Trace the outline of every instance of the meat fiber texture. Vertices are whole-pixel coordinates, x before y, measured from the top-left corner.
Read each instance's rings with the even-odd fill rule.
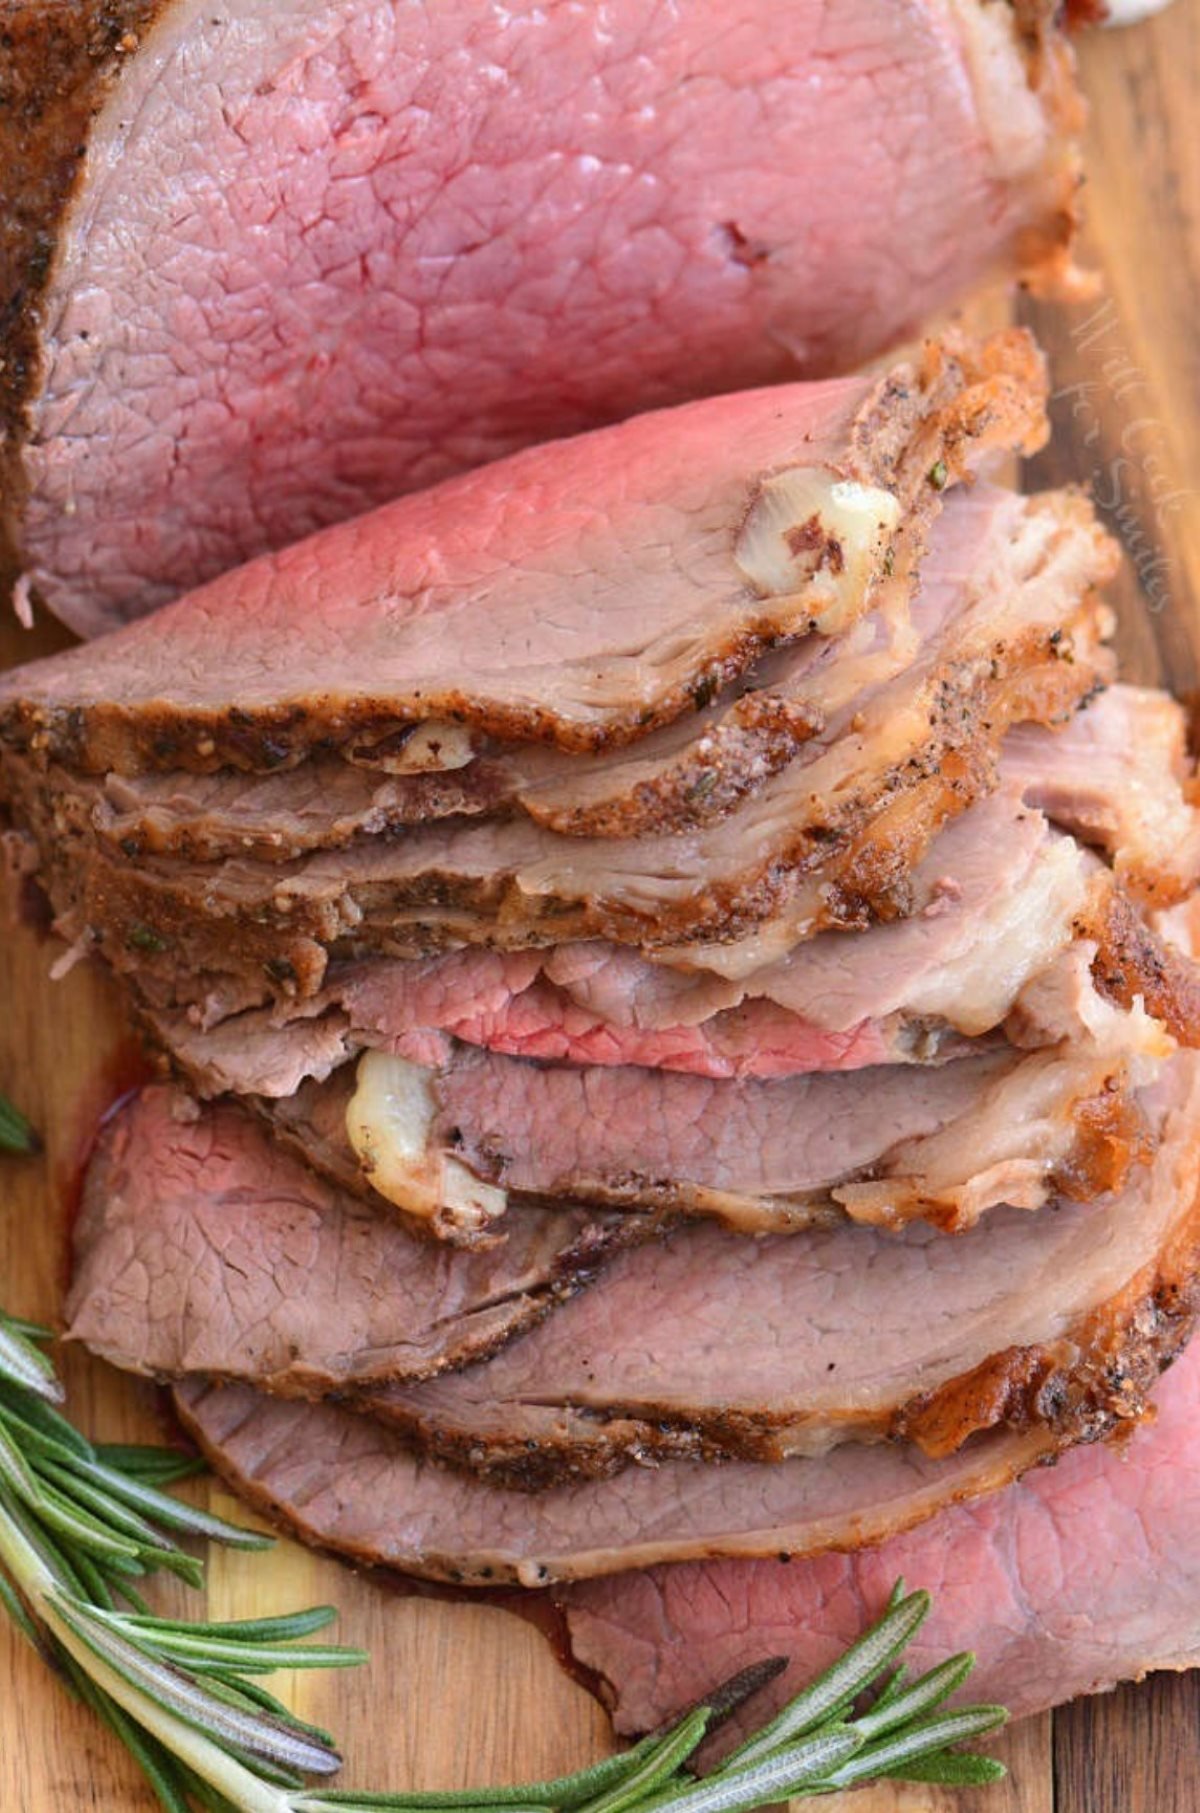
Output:
[[[803,0],[646,15],[645,8],[518,4],[483,14],[467,0],[416,9],[391,0],[282,0],[265,16],[257,0],[82,0],[70,10],[28,2],[7,9],[12,101],[0,145],[15,180],[0,304],[14,321],[4,363],[11,452],[5,488],[32,584],[73,627],[92,635],[266,549],[523,444],[698,394],[842,370],[897,339],[995,267],[1050,279],[1062,271],[1073,222],[1078,112],[1069,57],[1047,4],[991,5],[979,0]]]
[[[1077,1449],[998,1494],[946,1510],[920,1527],[872,1547],[807,1560],[703,1563],[589,1583],[562,1594],[573,1659],[600,1677],[619,1732],[649,1729],[752,1661],[776,1654],[790,1658],[787,1672],[748,1708],[721,1744],[764,1717],[836,1656],[882,1608],[896,1579],[933,1593],[933,1611],[909,1653],[914,1672],[962,1648],[976,1653],[969,1697],[1003,1704],[1019,1717],[1160,1669],[1184,1669],[1200,1661],[1200,1346],[1193,1345],[1160,1383],[1156,1413],[1124,1443]]]
[[[225,574],[154,619],[0,679],[0,721],[7,736],[83,770],[281,768],[314,749],[369,744],[425,720],[452,717],[469,729],[594,751],[636,739],[710,698],[775,642],[813,627],[844,628],[886,593],[910,583],[923,525],[938,512],[944,491],[992,449],[1031,447],[1044,438],[1045,371],[1027,336],[1005,333],[980,344],[930,345],[921,361],[883,375],[754,392],[657,413],[559,445],[538,448],[388,506]],[[838,501],[838,485],[850,485],[850,523]]]
[[[397,1426],[420,1448],[523,1487],[615,1472],[628,1461],[699,1457],[773,1460],[825,1451],[841,1442],[903,1435],[934,1455],[949,1454],[982,1429],[1045,1427],[1058,1440],[1086,1438],[1143,1408],[1169,1323],[1186,1328],[1196,1294],[1191,1274],[1200,1251],[1200,1217],[1166,1156],[1134,1168],[1122,1192],[1034,1218],[1006,1209],[958,1241],[922,1229],[895,1236],[842,1227],[758,1242],[691,1225],[600,1267],[616,1243],[611,1217],[519,1216],[511,1240],[485,1257],[439,1253],[347,1195],[324,1188],[231,1105],[199,1111],[156,1087],[120,1112],[88,1168],[67,1309],[69,1336],[128,1369],[166,1378],[201,1372],[287,1396],[334,1396]],[[463,1365],[525,1330],[557,1301],[552,1317],[480,1365]],[[1164,1088],[1146,1108],[1156,1138],[1162,1131]]]
[[[77,1338],[135,1371],[171,1373],[157,1323],[169,1300],[182,1293],[170,1314],[180,1365],[239,1375],[246,1367],[281,1391],[332,1388],[339,1370],[347,1380],[421,1378],[490,1352],[586,1283],[631,1232],[609,1216],[581,1210],[518,1215],[504,1245],[467,1256],[421,1240],[326,1183],[262,1133],[246,1115],[223,1105],[202,1114],[182,1091],[153,1086],[108,1122],[89,1165],[75,1236],[78,1264],[66,1309]],[[317,1293],[333,1289],[333,1300],[317,1308]]]
[[[662,1562],[729,1556],[809,1555],[882,1541],[961,1500],[996,1490],[1056,1450],[1059,1440],[1046,1426],[993,1432],[943,1459],[930,1459],[913,1443],[847,1443],[822,1456],[763,1463],[729,1461],[719,1467],[684,1461],[627,1469],[613,1478],[562,1483],[538,1494],[516,1492],[423,1459],[380,1422],[330,1405],[270,1399],[242,1385],[219,1387],[197,1378],[179,1386],[176,1396],[186,1425],[235,1487],[307,1540],[362,1559],[465,1584],[510,1581],[529,1586]],[[1188,1055],[1175,1073],[1174,1111],[1156,1163],[1156,1181],[1181,1223],[1194,1220],[1197,1206],[1196,1059]],[[1177,1355],[1195,1309],[1180,1297],[1180,1315],[1162,1314],[1144,1330],[1149,1375]],[[1114,1404],[1107,1425],[1123,1421]],[[1168,1302],[1172,1287],[1164,1277],[1162,1300]]]

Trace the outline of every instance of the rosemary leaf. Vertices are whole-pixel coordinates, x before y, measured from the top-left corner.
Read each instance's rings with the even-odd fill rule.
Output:
[[[220,1703],[182,1670],[145,1654],[123,1634],[106,1628],[101,1613],[59,1595],[54,1608],[70,1630],[120,1677],[164,1710],[242,1759],[251,1759],[264,1770],[271,1768],[310,1774],[332,1774],[340,1765],[341,1758],[326,1747],[310,1741],[268,1715],[251,1716]]]
[[[830,1786],[844,1788],[921,1757],[981,1735],[1005,1723],[1008,1715],[1005,1709],[997,1706],[977,1706],[953,1711],[910,1729],[903,1730],[867,1747],[830,1777]]]
[[[929,1613],[929,1594],[919,1591],[897,1601],[895,1595],[885,1615],[763,1729],[736,1750],[729,1762],[747,1762],[766,1754],[790,1737],[797,1737],[825,1723],[846,1709],[898,1656]]]
[[[141,1511],[168,1529],[217,1541],[225,1546],[243,1550],[263,1550],[273,1546],[273,1538],[246,1529],[166,1495],[140,1480],[127,1478],[118,1471],[97,1461],[84,1464],[88,1479],[107,1488],[116,1497],[128,1506]]]
[[[0,1317],[0,1378],[48,1402],[62,1402],[63,1393],[49,1362],[24,1327],[12,1323],[6,1318]]]
[[[709,1716],[707,1708],[699,1708],[686,1717],[675,1729],[667,1734],[623,1782],[584,1804],[584,1813],[625,1813],[650,1797],[683,1767],[702,1741],[707,1731]]]
[[[885,1777],[957,1788],[989,1785],[1004,1778],[1007,1773],[1005,1766],[995,1759],[975,1753],[951,1750],[879,1772]]]
[[[153,1485],[169,1484],[204,1474],[207,1470],[204,1460],[180,1450],[141,1445],[96,1443],[93,1452],[98,1462],[130,1479]]]
[[[878,1699],[868,1712],[855,1720],[856,1728],[868,1739],[876,1738],[884,1733],[928,1714],[941,1704],[965,1682],[974,1667],[974,1654],[963,1652],[917,1678],[904,1691],[895,1693],[884,1705]]]
[[[41,1142],[28,1120],[8,1099],[0,1095],[0,1150],[11,1153],[28,1155],[40,1150]]]

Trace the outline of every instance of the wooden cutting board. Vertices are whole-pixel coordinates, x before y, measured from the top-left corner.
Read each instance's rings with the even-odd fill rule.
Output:
[[[1037,483],[1077,480],[1093,486],[1134,557],[1117,590],[1126,673],[1194,693],[1200,661],[1200,333],[1200,23],[1195,0],[1185,1],[1141,29],[1094,36],[1084,48],[1085,85],[1091,97],[1089,255],[1106,282],[1098,302],[1069,314],[1021,304],[1055,358],[1057,440],[1034,468]],[[195,1615],[244,1616],[326,1600],[340,1607],[340,1636],[371,1650],[370,1670],[293,1680],[285,1686],[299,1707],[341,1736],[348,1783],[391,1789],[494,1783],[558,1773],[603,1755],[612,1743],[604,1713],[559,1667],[545,1638],[529,1624],[493,1607],[407,1597],[284,1542],[269,1557],[212,1556],[205,1605],[191,1595]],[[83,965],[55,986],[45,976],[55,948],[7,925],[0,933],[0,1087],[20,1100],[47,1136],[45,1158],[4,1164],[0,1217],[0,1301],[22,1314],[54,1319],[64,1273],[64,1233],[83,1140],[120,1080],[123,1039],[118,1001],[103,977]],[[1013,1772],[1005,1786],[960,1799],[921,1788],[872,1790],[823,1805],[863,1813],[1076,1813],[1195,1813],[1200,1806],[1200,1677],[1165,1677],[1016,1726],[997,1747]],[[0,1813],[149,1813],[155,1804],[122,1754],[4,1626],[0,1626]],[[66,1357],[71,1409],[89,1431],[110,1439],[155,1439],[154,1396],[77,1353]],[[53,629],[35,634],[0,629],[0,659],[18,660],[56,645]],[[220,1511],[236,1509],[213,1485],[197,1488]]]

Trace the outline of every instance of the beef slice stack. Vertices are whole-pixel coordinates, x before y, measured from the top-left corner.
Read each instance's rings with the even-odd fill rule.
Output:
[[[625,1729],[653,1722],[697,1690],[680,1656],[706,1646],[705,1605],[755,1604],[763,1569],[797,1561],[771,1626],[804,1624],[808,1599],[874,1580],[868,1545],[925,1558],[981,1504],[998,1550],[1053,1497],[1021,1477],[1067,1453],[1084,1490],[1111,1491],[1109,1436],[1137,1429],[1200,1304],[1200,975],[1192,961],[1200,834],[1182,712],[1166,695],[1117,683],[1102,592],[1116,554],[1080,495],[1018,496],[988,480],[989,465],[1044,438],[1044,372],[1029,340],[1011,333],[980,343],[947,338],[886,373],[693,404],[510,459],[256,561],[143,621],[0,682],[0,760],[17,862],[35,865],[72,956],[95,953],[120,975],[164,1073],[107,1124],[87,1177],[68,1312],[71,1335],[124,1368],[173,1382],[182,1421],[236,1487],[306,1539],[437,1579],[561,1589],[578,1653],[610,1681]],[[1110,1666],[1119,1673],[1180,1654],[1133,1635]],[[730,1631],[722,1657],[754,1649],[756,1613]],[[1044,1600],[1032,1595],[1021,1640],[1036,1647]],[[1153,1605],[1157,1582],[1145,1568],[1128,1590]]]

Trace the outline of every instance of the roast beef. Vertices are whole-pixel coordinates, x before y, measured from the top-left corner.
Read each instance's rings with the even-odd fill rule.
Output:
[[[266,23],[254,0],[77,0],[69,7],[17,0],[6,8],[0,136],[10,194],[0,244],[8,469],[2,487],[36,587],[73,626],[91,634],[298,535],[523,444],[692,395],[844,369],[899,338],[996,264],[1051,275],[1063,265],[1073,212],[1076,113],[1070,63],[1046,2],[802,1],[785,9],[754,0],[731,31],[719,17],[516,4],[484,17],[466,0],[422,10],[387,0],[276,0]]]
[[[840,1215],[889,1228],[919,1217],[958,1231],[1000,1202],[1036,1209],[1059,1191],[1086,1197],[1118,1185],[1143,1136],[1130,1095],[1154,1076],[1174,1041],[1140,1006],[1124,1011],[1098,996],[1089,973],[1094,947],[1082,943],[1047,985],[1047,1017],[1063,1013],[1074,1036],[1027,1055],[1004,1047],[920,1070],[898,1065],[767,1079],[717,1079],[652,1069],[539,1064],[457,1045],[436,1070],[375,1050],[359,1060],[353,1084],[344,1072],[261,1107],[321,1164],[333,1130],[342,1123],[370,1188],[445,1238],[469,1240],[495,1231],[510,1198],[607,1203],[628,1210],[664,1209],[714,1217],[746,1231],[785,1231]]]
[[[932,343],[919,368],[721,399],[648,416],[557,446],[536,449],[379,510],[214,580],[150,624],[133,625],[94,648],[65,652],[0,682],[0,721],[7,733],[82,769],[277,767],[318,747],[369,744],[414,724],[451,719],[487,733],[590,751],[633,739],[705,699],[784,635],[844,627],[866,608],[876,588],[903,591],[919,551],[921,534],[951,480],[965,475],[988,448],[1032,445],[1044,437],[1044,374],[1031,341],[1013,334],[954,352]]]
[[[89,1165],[75,1237],[77,1265],[66,1311],[74,1338],[136,1370],[168,1372],[160,1315],[172,1321],[173,1354],[184,1368],[253,1376],[280,1390],[332,1390],[339,1379],[422,1377],[489,1352],[590,1279],[610,1254],[639,1232],[627,1219],[579,1210],[515,1215],[507,1242],[483,1253],[452,1253],[435,1242],[421,1241],[325,1183],[262,1133],[246,1113],[221,1105],[201,1113],[183,1093],[158,1086],[145,1089],[108,1122]]]
[[[202,1093],[292,1094],[306,1077],[322,1078],[365,1046],[383,1048],[424,1063],[441,1061],[447,1036],[514,1056],[589,1064],[628,1064],[718,1076],[771,1076],[894,1062],[932,1062],[961,1053],[962,1038],[988,1034],[1017,1012],[1022,992],[1083,928],[1098,941],[1106,978],[1121,947],[1109,934],[1126,919],[1108,878],[1069,837],[1057,836],[1010,784],[968,810],[942,834],[912,878],[921,911],[860,936],[826,932],[740,980],[657,965],[628,948],[597,941],[507,953],[472,947],[421,961],[378,959],[332,971],[317,998],[250,1009],[206,1025],[194,1011],[147,1010],[152,1029]],[[1064,1037],[1061,1026],[1038,1025],[1027,1012],[1013,1029],[1023,1045]],[[1144,942],[1159,954],[1142,981],[1143,994],[1169,962],[1165,948],[1147,931]],[[1184,991],[1171,1016],[1171,1029],[1189,1039],[1190,991]]]
[[[1186,714],[1179,703],[1162,690],[1116,685],[1096,698],[1061,731],[1045,726],[1019,726],[1005,744],[1006,770],[1025,784],[1027,798],[1079,837],[1104,849],[1127,887],[1155,906],[1163,906],[1193,890],[1200,878],[1200,823],[1195,766],[1189,753]]]
[[[473,742],[452,726],[447,737],[426,725],[420,738],[400,735],[340,756],[313,757],[293,768],[250,780],[237,769],[196,776],[181,770],[90,780],[51,764],[45,778],[57,824],[67,832],[93,832],[126,855],[175,854],[205,861],[232,855],[283,861],[309,850],[337,848],[359,837],[443,817],[522,812],[550,829],[574,836],[626,837],[656,830],[686,830],[717,820],[798,755],[816,732],[828,726],[831,739],[843,729],[859,698],[900,673],[914,658],[913,636],[898,632],[893,612],[879,610],[840,637],[808,637],[758,660],[715,700],[630,744],[582,759],[558,748]],[[420,758],[439,772],[414,770],[414,748],[420,741]],[[940,626],[925,613],[920,627],[932,635]]]
[[[379,1046],[423,1062],[440,1061],[444,1034],[513,1055],[572,1062],[636,1064],[715,1076],[787,1074],[898,1061],[931,1062],[959,1053],[958,1035],[979,1036],[1011,1019],[1008,1035],[1024,1045],[1062,1036],[1018,1011],[1020,993],[1081,929],[1098,942],[1097,973],[1104,988],[1127,1006],[1138,993],[1181,1042],[1192,1043],[1200,1029],[1200,994],[1194,970],[1150,931],[1128,900],[1069,837],[1055,835],[1023,798],[1029,784],[1052,790],[1055,761],[1076,767],[1069,727],[1050,736],[1035,784],[1027,777],[1025,743],[1013,779],[1003,752],[1001,788],[950,824],[912,875],[913,915],[875,928],[869,940],[825,933],[738,977],[701,967],[680,971],[601,940],[507,953],[472,947],[416,962],[384,959],[334,967],[317,997],[258,1005],[267,988],[222,1000],[176,1007],[142,981],[147,1022],[203,1093],[291,1094],[307,1076],[321,1078],[364,1046]],[[1109,796],[1126,824],[1109,853],[1123,874],[1143,834],[1132,808]],[[1143,786],[1169,791],[1171,768],[1143,762]],[[1182,846],[1192,834],[1190,809],[1181,800],[1175,816]]]
[[[996,1489],[1053,1453],[1053,1438],[1044,1430],[986,1436],[945,1460],[930,1460],[912,1445],[849,1444],[820,1459],[799,1459],[772,1465],[732,1461],[720,1466],[681,1462],[655,1468],[630,1468],[612,1479],[566,1484],[539,1495],[513,1491],[414,1455],[395,1430],[336,1406],[265,1397],[244,1385],[214,1385],[198,1378],[177,1388],[174,1399],[185,1428],[234,1490],[301,1539],[352,1558],[466,1586],[513,1584],[531,1587],[673,1560],[720,1555],[816,1554],[849,1542],[878,1541],[932,1515],[947,1503]]]
[[[994,491],[961,500],[946,510],[915,609],[941,626],[924,637],[913,665],[865,699],[861,711],[764,784],[720,823],[689,833],[616,841],[558,836],[527,821],[451,821],[282,864],[234,861],[204,865],[153,857],[127,862],[87,846],[59,848],[56,822],[25,762],[10,763],[10,784],[42,839],[48,880],[65,929],[96,938],[114,966],[175,974],[220,969],[233,949],[243,967],[266,966],[304,994],[319,987],[326,954],[379,950],[408,955],[428,941],[487,942],[511,947],[597,934],[653,947],[681,938],[734,937],[774,918],[774,935],[792,944],[829,924],[912,910],[911,872],[941,824],[992,784],[995,752],[1010,722],[1064,715],[1109,672],[1108,613],[1089,588],[1112,569],[1113,550],[1083,500],[1062,493],[1031,501]]]
[[[949,1509],[907,1535],[806,1561],[717,1562],[626,1575],[563,1593],[574,1660],[601,1677],[619,1732],[646,1730],[748,1663],[776,1653],[790,1658],[790,1669],[744,1715],[754,1725],[832,1660],[883,1605],[897,1577],[933,1593],[933,1612],[909,1654],[914,1673],[960,1648],[976,1652],[971,1698],[1003,1703],[1018,1717],[1159,1669],[1200,1664],[1200,1553],[1196,1539],[1200,1483],[1200,1347],[1191,1348],[1164,1380],[1156,1395],[1157,1412],[1126,1443],[1079,1449],[989,1499]]]
[[[266,1398],[247,1386],[214,1386],[198,1378],[176,1392],[181,1414],[213,1463],[242,1493],[307,1540],[413,1572],[473,1584],[510,1580],[529,1586],[667,1561],[726,1556],[809,1555],[882,1541],[958,1501],[995,1489],[1056,1450],[1056,1438],[1046,1425],[983,1434],[946,1458],[931,1459],[914,1443],[846,1443],[823,1455],[776,1462],[669,1462],[661,1466],[628,1468],[610,1478],[566,1483],[535,1494],[514,1491],[414,1455],[401,1436],[372,1418],[335,1407]],[[1182,1274],[1168,1268],[1132,1320],[1132,1347],[1146,1378],[1176,1355],[1189,1330],[1194,1307],[1189,1254]],[[1200,1150],[1195,1137],[1197,1060],[1188,1057],[1178,1078],[1182,1112],[1164,1182],[1185,1214],[1195,1217]],[[1119,1388],[1107,1418],[1098,1415],[1088,1433],[1101,1434],[1107,1420],[1126,1426]],[[844,1571],[848,1563],[831,1559],[825,1565]]]
[[[1200,1254],[1200,1207],[1191,1188],[1197,1085],[1186,1108],[1167,1107],[1175,1082],[1158,1087],[1147,1114],[1162,1142],[1152,1165],[1135,1168],[1121,1194],[1033,1218],[1005,1209],[953,1242],[918,1228],[893,1237],[844,1227],[755,1242],[700,1225],[674,1229],[662,1244],[620,1255],[591,1288],[489,1361],[423,1384],[397,1383],[434,1370],[441,1314],[397,1266],[398,1230],[300,1179],[232,1108],[207,1110],[204,1123],[172,1121],[164,1092],[152,1089],[125,1116],[89,1173],[68,1311],[70,1335],[125,1367],[168,1378],[195,1372],[242,1381],[282,1395],[354,1394],[357,1407],[400,1427],[419,1448],[525,1487],[614,1472],[631,1459],[772,1459],[823,1452],[843,1441],[905,1436],[934,1456],[952,1452],[983,1428],[1050,1426],[1057,1440],[1084,1438],[1140,1411],[1158,1369],[1145,1344],[1164,1316],[1185,1327],[1196,1292],[1190,1280]],[[442,1261],[447,1326],[458,1331],[463,1288],[479,1261]],[[426,1245],[408,1267],[434,1264]],[[609,1231],[599,1218],[593,1254]]]

